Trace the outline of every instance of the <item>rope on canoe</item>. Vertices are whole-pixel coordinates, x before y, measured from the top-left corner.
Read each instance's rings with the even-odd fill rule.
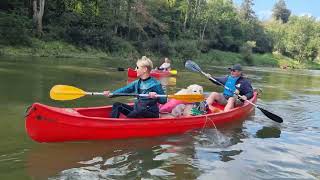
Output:
[[[213,125],[215,128],[216,130],[217,128],[215,124],[212,119],[207,116],[205,116],[206,118],[205,117],[205,122],[201,130],[202,132],[206,126],[208,120],[210,120]]]
[[[34,105],[29,105],[31,106],[28,106],[25,112],[25,117],[28,117],[29,116],[31,112],[37,110],[32,106]]]

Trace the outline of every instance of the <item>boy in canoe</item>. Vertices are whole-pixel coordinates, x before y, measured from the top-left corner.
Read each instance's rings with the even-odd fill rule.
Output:
[[[138,79],[131,83],[126,86],[116,90],[111,94],[109,91],[104,91],[104,95],[108,97],[115,97],[112,94],[123,93],[129,93],[146,94],[150,95],[146,97],[140,97],[138,96],[135,102],[133,107],[123,103],[117,102],[113,104],[112,108],[111,117],[114,118],[119,118],[120,112],[129,118],[159,118],[159,109],[157,103],[163,104],[166,103],[167,99],[166,97],[157,97],[157,94],[161,95],[165,94],[160,82],[150,76],[150,72],[153,68],[153,64],[151,60],[145,56],[144,56],[136,62],[136,67],[137,75]]]
[[[230,71],[230,75],[229,76],[221,77],[214,78],[228,88],[227,90],[225,87],[223,93],[212,92],[208,98],[207,99],[207,103],[210,107],[214,101],[218,102],[220,104],[225,105],[224,111],[228,111],[235,107],[236,106],[242,105],[245,100],[250,100],[253,96],[253,89],[249,80],[244,77],[243,78],[242,68],[240,64],[237,64],[232,67],[227,69],[231,70]],[[220,85],[210,79],[211,75],[207,74],[206,76],[214,83],[218,85]],[[241,99],[237,98],[237,97],[234,93],[238,94],[241,98]]]

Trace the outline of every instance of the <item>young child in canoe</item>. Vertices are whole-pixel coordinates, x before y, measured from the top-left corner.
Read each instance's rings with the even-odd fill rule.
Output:
[[[171,69],[171,60],[170,62],[169,58],[165,57],[164,62],[159,68],[156,69],[160,70],[165,71],[170,71]]]
[[[121,93],[129,93],[146,94],[150,95],[146,97],[137,97],[133,107],[123,103],[117,102],[113,104],[112,108],[111,117],[114,118],[119,118],[120,112],[129,118],[159,118],[159,109],[157,103],[163,104],[167,102],[167,98],[163,97],[157,97],[157,94],[162,95],[164,94],[164,92],[160,83],[160,82],[150,76],[150,72],[153,68],[153,64],[151,60],[145,56],[144,56],[136,62],[136,67],[137,75],[139,79],[136,80],[126,86],[116,90],[112,92],[112,94]],[[108,97],[113,97],[108,89],[107,91],[104,91],[104,95]]]

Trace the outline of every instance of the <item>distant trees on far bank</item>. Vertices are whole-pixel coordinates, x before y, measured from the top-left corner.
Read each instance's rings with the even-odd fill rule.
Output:
[[[274,51],[301,61],[314,61],[320,54],[320,22],[313,17],[303,16],[292,16],[291,11],[287,8],[284,0],[278,0],[272,10],[272,19],[262,22],[258,19],[253,10],[253,0],[244,0],[239,7],[234,4],[232,0],[97,0],[93,1],[83,0],[58,0],[54,1],[36,0],[1,0],[0,5],[0,45],[23,46],[32,46],[32,38],[37,38],[46,41],[62,41],[70,43],[82,48],[90,46],[106,52],[114,53],[118,52],[136,54],[155,53],[160,55],[192,58],[200,53],[206,53],[214,48],[225,51],[240,52],[246,60],[250,62],[251,52],[260,53],[266,53]]]

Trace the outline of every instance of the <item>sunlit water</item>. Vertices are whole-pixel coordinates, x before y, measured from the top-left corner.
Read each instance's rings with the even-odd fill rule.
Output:
[[[133,100],[125,97],[109,99],[102,97],[84,97],[73,101],[57,102],[49,99],[48,94],[51,87],[56,84],[69,84],[90,91],[101,91],[107,89],[113,90],[126,84],[128,80],[125,72],[116,71],[120,63],[116,60],[109,62],[105,60],[48,59],[44,58],[8,58],[0,57],[0,110],[1,114],[0,139],[0,179],[7,179],[180,179],[312,179],[320,179],[320,72],[307,70],[282,70],[271,68],[258,68],[246,67],[246,74],[253,82],[254,87],[263,91],[257,103],[262,107],[284,118],[284,123],[280,124],[274,122],[263,115],[258,109],[250,116],[238,122],[214,129],[203,129],[176,136],[125,140],[80,142],[41,144],[34,142],[27,137],[24,128],[24,116],[26,108],[34,102],[38,102],[61,107],[78,107],[106,105],[118,101],[128,102]],[[221,88],[214,85],[198,74],[190,72],[175,64],[179,71],[176,79],[163,80],[167,93],[173,93],[194,83],[204,86],[205,91],[221,91]],[[200,64],[204,71],[209,72],[214,75],[222,75],[227,73],[226,68]],[[120,67],[127,67],[135,62],[123,62]]]

